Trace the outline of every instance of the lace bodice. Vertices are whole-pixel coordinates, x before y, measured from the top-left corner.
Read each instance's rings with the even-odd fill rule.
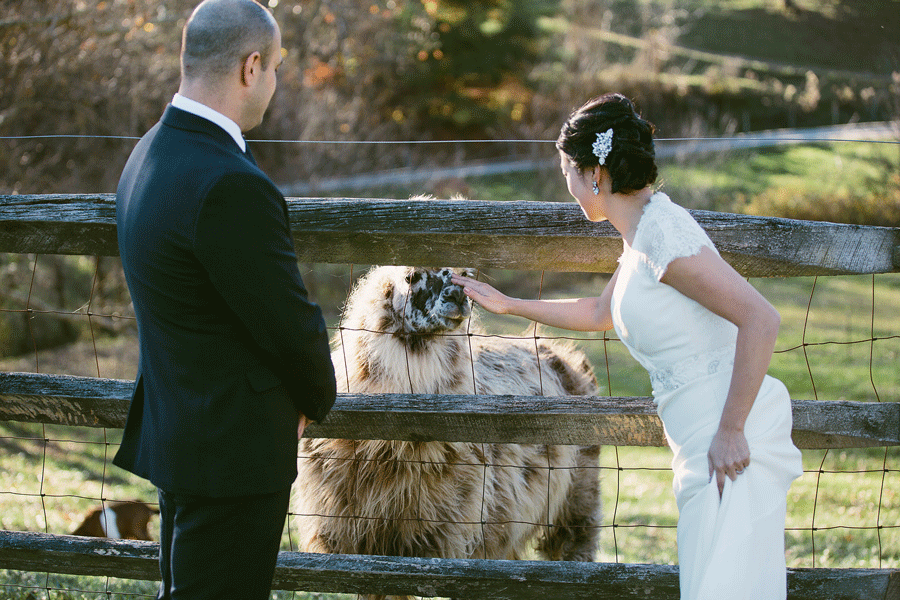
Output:
[[[737,329],[735,325],[713,313],[700,304],[660,281],[673,259],[696,255],[705,245],[715,251],[715,247],[705,232],[685,209],[671,202],[665,194],[655,193],[645,207],[631,246],[626,243],[620,259],[620,270],[611,303],[614,328],[631,353],[649,372],[656,400],[696,378],[729,371],[733,362]]]
[[[716,250],[713,244],[705,232],[683,208],[674,204],[664,193],[658,193],[652,196],[639,222],[639,236],[636,232],[632,250],[642,267],[648,269],[658,282],[662,278],[670,262],[676,258],[696,255],[704,245]]]

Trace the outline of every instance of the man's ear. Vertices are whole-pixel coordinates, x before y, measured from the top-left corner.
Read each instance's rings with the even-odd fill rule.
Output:
[[[250,86],[255,78],[257,77],[262,69],[262,58],[259,51],[255,51],[246,58],[242,64],[241,71],[241,83],[245,86]]]

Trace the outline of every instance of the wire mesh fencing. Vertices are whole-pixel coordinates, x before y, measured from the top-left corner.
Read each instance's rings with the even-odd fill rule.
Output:
[[[858,399],[886,402],[896,399],[900,378],[894,366],[900,342],[894,317],[900,300],[896,275],[772,280],[752,280],[786,317],[770,373],[786,382],[794,398],[809,398],[825,402]],[[897,447],[804,450],[805,475],[795,482],[788,498],[787,553],[789,567],[853,567],[894,568],[900,565],[900,470]],[[117,430],[6,422],[0,424],[4,468],[0,477],[0,519],[5,530],[71,534],[92,514],[123,502],[138,501],[155,508],[155,489],[109,464],[120,440]],[[677,513],[671,489],[670,455],[666,448],[606,446],[595,464],[585,468],[600,482],[603,515],[595,525],[600,540],[596,560],[612,562],[676,564],[675,532]],[[35,332],[42,319],[80,319],[86,331],[77,343],[58,349],[39,350],[2,362],[4,371],[69,374],[127,379],[133,376],[136,356],[132,314],[97,311],[91,293],[102,278],[95,260],[90,293],[50,309],[27,294],[20,305],[1,309],[4,320],[21,319]],[[578,335],[544,331],[510,332],[517,325],[480,316],[487,332],[533,346],[543,338],[563,337],[586,352],[598,378],[601,396],[647,396],[650,387],[619,341],[609,334]],[[139,582],[6,572],[7,592],[24,596],[28,593],[136,595],[153,593]],[[481,449],[479,461],[436,464],[433,458],[355,457],[361,477],[378,461],[393,461],[394,470],[409,470],[415,478],[434,470],[461,466],[475,470],[483,481],[499,471],[546,469],[542,481],[551,482],[550,470],[577,466],[496,464],[484,444],[473,444]],[[491,523],[480,517],[470,523],[446,523],[444,515],[397,516],[397,520],[421,519],[438,528],[468,525],[481,532],[492,527],[533,526],[538,540],[554,526],[549,514]],[[283,548],[302,551],[299,532],[309,514],[291,510]],[[348,285],[365,267],[321,266]],[[41,270],[54,261],[38,255],[27,257],[32,281],[42,279]],[[330,310],[332,336],[347,333],[338,316]],[[95,323],[106,322],[131,333],[113,335]],[[602,284],[603,276],[591,276],[571,286]],[[541,296],[540,274],[530,273]],[[554,486],[545,482],[544,495],[555,494]],[[363,515],[342,515],[343,519],[372,519]],[[496,278],[522,275],[498,272]],[[151,521],[150,536],[155,539],[155,521]],[[522,558],[538,558],[533,551]]]
[[[517,463],[500,458],[488,443],[468,442],[469,455],[426,452],[429,442],[405,442],[405,455],[388,445],[382,454],[366,454],[361,442],[356,442],[353,454],[332,460],[353,462],[355,478],[405,472],[414,494],[396,498],[394,513],[311,513],[292,506],[283,540],[284,550],[305,551],[303,531],[310,519],[342,519],[360,531],[377,519],[385,530],[435,531],[460,528],[471,556],[488,556],[487,539],[504,529],[528,529],[530,550],[516,552],[516,558],[541,558],[533,548],[552,536],[557,525],[550,509],[563,479],[578,477],[599,482],[600,517],[576,526],[598,538],[594,559],[605,562],[675,564],[677,511],[671,488],[670,451],[662,447],[604,445],[593,463],[555,462],[550,448],[534,453],[539,462]],[[136,326],[120,266],[113,257],[5,254],[0,255],[0,335],[11,350],[0,361],[0,371],[133,380],[138,362]],[[900,397],[900,372],[896,368],[900,339],[896,318],[900,307],[900,278],[892,274],[749,279],[782,314],[782,328],[769,373],[783,381],[795,399],[889,403]],[[0,425],[0,529],[69,535],[84,526],[106,534],[119,506],[134,505],[156,508],[156,491],[148,483],[111,466],[121,432],[111,429],[3,421]],[[856,448],[837,443],[829,449],[803,449],[805,474],[793,484],[788,499],[786,545],[788,567],[900,568],[900,451],[897,446]],[[572,344],[586,355],[598,381],[598,397],[648,397],[651,391],[647,375],[612,333],[580,334],[531,326],[524,320],[493,316],[474,308],[480,330],[464,329],[466,344],[483,337],[530,350],[540,374],[542,344],[553,342]],[[0,585],[10,597],[142,597],[155,595],[153,583],[96,577],[4,571]],[[546,298],[597,295],[608,279],[607,275],[485,269],[478,274],[517,296]],[[368,264],[302,264],[302,273],[312,298],[322,305],[333,340],[360,332],[344,321],[340,310]],[[426,510],[419,501],[435,471],[466,471],[480,487],[472,491],[476,516],[462,519]],[[520,514],[491,515],[488,494],[505,478],[531,481],[541,502]],[[477,195],[488,174],[475,170],[435,174],[455,192]],[[423,187],[413,170],[375,182],[394,197],[414,196]],[[365,190],[374,183],[344,179],[307,192]],[[549,169],[529,180],[534,200],[545,193]],[[504,162],[507,173],[536,167],[516,161]],[[283,597],[314,598],[320,594],[284,591]],[[156,539],[156,521],[151,511],[148,537]],[[383,393],[418,393],[413,385]],[[543,380],[532,395],[544,395]],[[685,185],[673,176],[670,185]],[[728,208],[714,203],[703,208]]]

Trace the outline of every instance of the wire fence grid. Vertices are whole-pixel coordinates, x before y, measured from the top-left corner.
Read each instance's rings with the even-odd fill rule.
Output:
[[[793,396],[826,401],[865,396],[877,402],[897,401],[900,377],[895,367],[900,347],[895,311],[900,302],[900,282],[895,274],[774,281],[754,280],[785,316],[803,324],[798,331],[783,331],[770,372],[785,381]],[[893,447],[861,449],[804,450],[805,474],[795,483],[788,498],[787,549],[789,567],[900,567],[900,449]],[[156,493],[150,484],[110,467],[121,434],[115,430],[1,422],[0,433],[0,529],[70,534],[91,511],[134,500],[156,507]],[[16,321],[27,327],[33,349],[23,357],[3,359],[0,370],[65,374],[132,379],[137,359],[133,312],[100,306],[98,289],[111,279],[123,280],[118,267],[87,256],[78,260],[93,268],[87,293],[55,308],[41,299],[39,282],[56,267],[55,257],[29,254],[4,263],[28,264],[28,292],[0,309],[0,324]],[[600,479],[603,505],[598,561],[675,564],[677,511],[672,493],[668,449],[607,446],[593,470]],[[74,577],[8,571],[0,573],[0,589],[18,597],[153,597],[156,584],[103,577]],[[618,339],[608,333],[573,336],[556,332],[552,336],[572,340],[590,356],[604,396],[649,395],[649,385]],[[80,321],[88,334],[65,350],[38,350],[40,321]],[[357,265],[306,266],[308,277],[343,281],[346,296],[363,268]],[[290,511],[282,548],[298,551],[297,529],[306,515]],[[541,335],[536,330],[529,334],[501,333],[505,337],[536,342]],[[329,326],[333,338],[346,329],[339,317],[331,316]],[[539,298],[544,292],[544,273],[531,273]],[[285,592],[278,597],[309,598],[344,596]],[[526,468],[519,465],[492,464],[486,459],[475,465],[479,468]],[[338,314],[342,297],[325,313]],[[550,528],[548,520],[521,523]],[[416,465],[423,469],[434,466],[424,460]]]

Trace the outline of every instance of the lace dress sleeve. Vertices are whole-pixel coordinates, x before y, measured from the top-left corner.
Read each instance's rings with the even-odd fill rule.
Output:
[[[662,198],[655,197],[647,207],[641,219],[635,241],[634,248],[640,253],[642,265],[650,271],[657,281],[661,279],[671,261],[677,258],[697,255],[704,245],[719,253],[706,233],[694,219],[687,210],[673,203],[662,194],[656,194]]]

